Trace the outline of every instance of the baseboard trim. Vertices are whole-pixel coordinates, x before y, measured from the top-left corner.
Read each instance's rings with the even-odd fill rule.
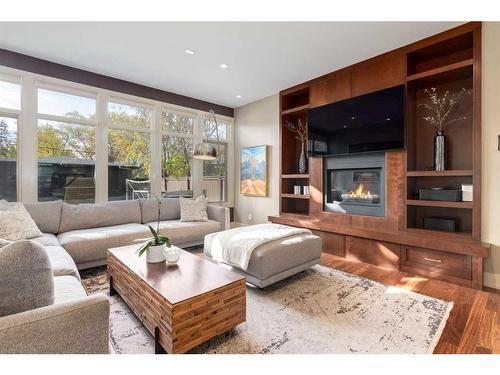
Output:
[[[494,289],[500,290],[500,274],[496,273],[485,272],[484,275],[484,286],[487,287]]]

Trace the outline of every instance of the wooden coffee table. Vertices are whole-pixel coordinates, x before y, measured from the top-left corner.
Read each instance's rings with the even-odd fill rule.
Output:
[[[245,278],[231,271],[225,269],[201,257],[182,250],[178,264],[174,266],[168,266],[165,262],[154,264],[147,264],[145,255],[139,258],[135,252],[139,245],[134,245],[109,249],[107,255],[107,267],[110,280],[110,295],[118,293],[155,338],[155,353],[184,353],[213,337],[227,331],[246,320],[246,297]]]

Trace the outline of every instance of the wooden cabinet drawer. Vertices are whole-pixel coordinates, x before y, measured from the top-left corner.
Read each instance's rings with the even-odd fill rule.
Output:
[[[408,246],[404,246],[401,262],[404,265],[425,270],[437,276],[442,275],[446,275],[464,279],[471,280],[471,256],[445,252],[423,248]]]

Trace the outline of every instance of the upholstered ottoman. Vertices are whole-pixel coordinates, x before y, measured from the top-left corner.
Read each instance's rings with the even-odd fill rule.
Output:
[[[274,240],[263,244],[255,248],[252,253],[246,270],[225,264],[221,261],[216,262],[227,268],[229,268],[244,275],[248,282],[260,288],[263,288],[300,272],[320,262],[320,258],[322,247],[322,242],[320,238],[310,233],[302,233]],[[212,242],[219,232],[206,235],[204,241],[204,248],[205,256],[209,259],[216,261],[210,257]]]

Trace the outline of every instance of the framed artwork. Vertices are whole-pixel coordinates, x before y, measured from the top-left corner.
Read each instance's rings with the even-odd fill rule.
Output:
[[[268,145],[257,145],[257,146],[253,146],[242,148],[240,154],[240,194],[250,196],[255,196],[264,197],[268,195],[267,156]]]

